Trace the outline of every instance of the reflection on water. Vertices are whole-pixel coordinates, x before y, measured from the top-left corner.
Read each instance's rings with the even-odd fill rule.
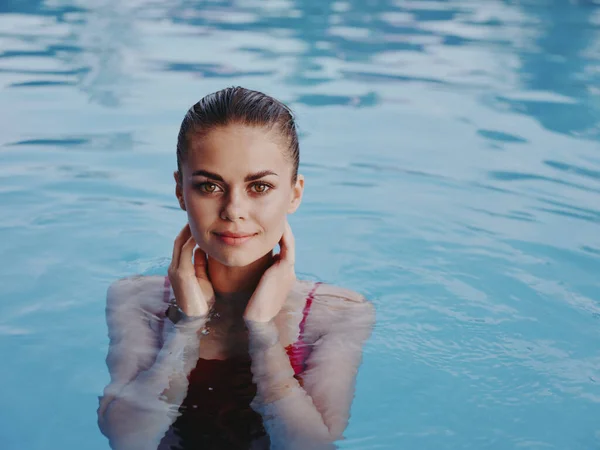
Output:
[[[302,139],[302,167],[308,183],[303,207],[291,220],[298,240],[298,269],[306,275],[361,290],[376,301],[380,320],[368,348],[344,448],[547,448],[588,450],[600,446],[600,355],[598,351],[600,307],[600,124],[600,3],[593,0],[310,1],[21,0],[0,2],[0,250],[4,291],[0,296],[0,353],[12,363],[0,375],[4,387],[0,400],[13,411],[0,428],[4,448],[79,448],[107,448],[94,423],[95,397],[108,380],[102,359],[106,349],[103,296],[109,282],[132,272],[164,273],[170,244],[184,217],[176,211],[171,184],[177,128],[185,110],[204,94],[234,84],[265,90],[289,103],[297,111]]]
[[[520,70],[523,87],[527,91],[538,91],[556,94],[562,97],[562,101],[549,101],[543,98],[515,98],[506,100],[514,111],[535,117],[544,127],[557,132],[578,136],[599,137],[599,129],[598,91],[596,87],[600,79],[597,70],[599,54],[598,30],[593,21],[598,18],[598,9],[594,2],[582,2],[575,7],[561,0],[554,0],[537,4],[532,2],[523,6],[524,13],[535,18],[537,26],[532,41],[517,51],[523,64]]]

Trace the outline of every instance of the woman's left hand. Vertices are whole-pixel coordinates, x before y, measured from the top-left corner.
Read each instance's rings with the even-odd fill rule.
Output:
[[[246,308],[244,315],[245,320],[259,322],[269,322],[278,314],[285,302],[296,280],[294,265],[295,263],[295,247],[294,238],[289,224],[286,220],[285,228],[281,239],[279,243],[280,249],[280,253],[274,256],[274,262],[262,276]]]

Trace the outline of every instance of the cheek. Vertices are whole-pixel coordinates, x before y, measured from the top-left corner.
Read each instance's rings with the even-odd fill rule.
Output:
[[[260,225],[264,233],[261,240],[261,252],[265,252],[273,250],[280,240],[284,230],[287,212],[282,202],[278,204],[263,208],[260,211],[260,216],[256,220]]]
[[[205,234],[210,227],[213,221],[213,213],[209,203],[195,198],[194,198],[193,194],[187,198],[187,215],[193,236],[197,243],[203,242],[205,238]]]
[[[287,214],[287,204],[283,198],[275,198],[263,202],[259,202],[255,211],[255,220],[263,227],[264,231],[270,234],[274,232],[276,233],[283,229],[283,225]]]

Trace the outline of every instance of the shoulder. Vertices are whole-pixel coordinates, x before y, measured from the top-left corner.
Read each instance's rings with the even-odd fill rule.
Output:
[[[363,294],[343,287],[325,283],[318,283],[303,281],[299,284],[304,284],[304,289],[307,293],[307,296],[313,293],[313,301],[310,314],[312,321],[314,327],[320,330],[321,333],[331,331],[334,329],[344,329],[353,328],[361,326],[365,327],[369,327],[373,325],[375,321],[375,308],[373,302],[366,298]]]
[[[107,309],[124,310],[122,309],[133,310],[139,309],[151,312],[155,312],[163,306],[164,284],[165,276],[149,276],[135,275],[116,280],[108,287],[107,294]]]
[[[317,284],[313,284],[314,296],[314,302],[334,308],[370,307],[372,304],[365,296],[355,291],[339,286],[333,285],[326,283],[321,283]]]

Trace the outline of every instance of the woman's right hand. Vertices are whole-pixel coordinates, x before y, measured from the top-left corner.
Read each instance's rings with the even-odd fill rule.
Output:
[[[189,317],[206,316],[214,301],[214,290],[208,276],[206,255],[199,247],[194,251],[196,243],[192,236],[190,226],[186,224],[176,238],[174,244],[172,261],[168,269],[168,275],[178,307]]]

